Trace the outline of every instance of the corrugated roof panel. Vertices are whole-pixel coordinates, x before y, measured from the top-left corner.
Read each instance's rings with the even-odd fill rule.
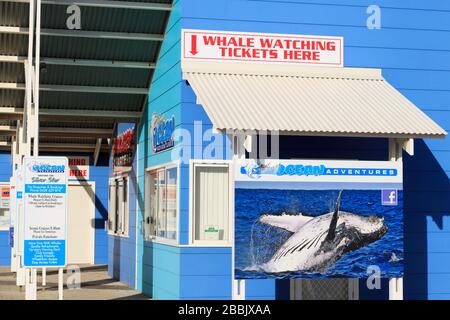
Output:
[[[111,131],[114,127],[114,124],[110,122],[103,122],[81,121],[51,121],[43,120],[45,121],[40,121],[40,127],[42,128],[46,128],[50,127],[53,128],[84,128],[105,129],[111,129]]]
[[[25,76],[24,65],[19,63],[1,62],[0,63],[0,82],[17,83],[24,83],[25,81]]]
[[[97,140],[96,136],[92,138],[74,137],[68,137],[54,136],[52,137],[48,136],[42,137],[40,137],[40,143],[55,143],[70,144],[91,145],[95,145]]]
[[[46,72],[41,72],[41,84],[75,85],[92,86],[119,87],[145,88],[153,71],[149,69],[114,68],[108,67],[95,67],[64,65],[46,65]]]
[[[0,33],[0,55],[7,55],[26,56],[28,51],[28,36],[26,35]]]
[[[268,67],[263,64],[244,65],[240,64],[186,63],[183,66],[184,78],[189,82],[208,115],[217,129],[264,130],[298,133],[308,135],[376,136],[429,137],[442,137],[447,133],[388,83],[377,70],[342,68],[312,68],[285,66]]]
[[[22,108],[24,104],[24,98],[25,92],[22,90],[17,90],[4,89],[0,90],[0,107],[11,107]]]
[[[155,61],[159,50],[160,43],[153,41],[144,41],[122,40],[109,39],[87,38],[59,37],[53,36],[51,37],[42,37],[41,42],[41,56],[51,58],[87,59],[102,60],[113,60],[118,61],[123,60],[127,61],[148,62]]]
[[[100,31],[123,32],[155,34],[159,34],[164,27],[166,11],[140,10],[131,10],[115,8],[85,7],[81,7],[81,30],[88,31]],[[69,16],[66,12],[67,6],[44,5],[42,8],[42,19],[43,23],[42,28],[55,29],[67,29],[66,23]]]
[[[80,110],[80,117],[75,118],[71,112],[66,119],[61,114],[54,118],[49,115],[41,119],[41,127],[78,128],[112,129],[114,124],[112,118],[82,118],[92,112],[124,111],[141,112],[146,99],[145,95],[105,93],[40,91],[40,109]],[[61,58],[77,60],[81,59],[115,61],[129,61],[155,63],[161,46],[161,41],[145,41],[135,40],[54,36],[41,36],[41,58]],[[152,69],[109,67],[90,67],[75,65],[58,65],[48,64],[40,76],[41,85],[70,85],[106,87],[148,88],[153,73]],[[170,11],[164,10],[143,10],[82,6],[82,31],[158,34],[164,34]],[[0,1],[0,26],[28,27],[29,7],[27,3],[19,3]],[[9,55],[26,57],[28,52],[28,36],[23,34],[0,33],[0,55]],[[42,28],[66,30],[67,5],[44,4],[42,10]],[[0,63],[0,82],[24,82],[24,69],[22,63]],[[24,91],[0,89],[0,107],[11,107],[24,108]],[[41,136],[40,143],[73,144],[84,144],[95,145],[96,138],[87,138],[63,137],[66,132],[62,132],[60,137]],[[133,0],[131,2],[171,4],[173,0]],[[61,118],[65,121],[50,120]]]
[[[4,26],[17,27],[24,27],[28,26],[29,10],[29,5],[26,3],[7,2],[1,1],[0,4],[0,25]]]
[[[146,97],[141,95],[109,94],[88,93],[68,92],[59,92],[41,91],[40,96],[40,105],[42,109],[72,109],[87,110],[122,111],[141,111]],[[82,116],[83,112],[80,112],[80,116]]]

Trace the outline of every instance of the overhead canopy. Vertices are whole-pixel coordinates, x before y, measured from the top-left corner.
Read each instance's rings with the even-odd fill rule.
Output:
[[[189,83],[197,96],[198,103],[202,105],[217,130],[261,130],[277,131],[283,134],[366,137],[419,138],[428,137],[444,137],[447,133],[392,86],[383,78],[380,69],[306,67],[286,65],[199,62],[195,61],[183,61],[183,76]]]
[[[166,28],[168,18],[172,9],[172,0],[136,0],[132,1],[90,0],[41,0],[42,10],[40,40],[41,45],[40,56],[40,132],[39,139],[40,151],[83,152],[94,152],[100,146],[105,151],[110,150],[105,139],[112,139],[116,122],[139,122],[146,100]],[[29,22],[30,0],[0,0],[0,150],[10,150],[13,136],[17,134],[17,120],[23,120],[25,100],[25,79],[24,64],[28,58]],[[81,30],[69,30],[67,24],[68,19],[71,15],[66,10],[73,4],[79,5],[81,12]]]

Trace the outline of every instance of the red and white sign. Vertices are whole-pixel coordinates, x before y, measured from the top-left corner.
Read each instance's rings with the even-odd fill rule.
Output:
[[[89,180],[90,172],[89,161],[89,157],[87,156],[69,156],[68,158],[69,170],[69,179],[72,180]]]
[[[188,30],[184,29],[182,32],[182,59],[187,60],[226,61],[261,62],[285,63],[320,66],[330,66],[343,67],[343,53],[344,41],[343,37],[305,36],[307,35],[289,35],[229,32],[198,30]]]
[[[6,187],[1,187],[0,205],[0,209],[9,209],[10,199],[10,187],[8,186],[4,186]]]

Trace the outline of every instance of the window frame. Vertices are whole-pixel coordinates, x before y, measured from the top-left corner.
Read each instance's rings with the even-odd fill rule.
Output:
[[[130,212],[130,187],[131,179],[130,175],[123,175],[119,176],[110,178],[108,184],[108,227],[107,231],[108,235],[126,238],[130,238],[130,230],[129,226],[130,218],[129,216]],[[114,195],[114,214],[115,216],[113,229],[112,230],[110,224],[112,220],[110,218],[113,213],[111,213],[112,206],[111,203],[111,187],[114,185],[115,190]],[[121,189],[119,184],[122,184],[122,202],[120,212],[117,212],[118,206],[117,201],[120,197],[119,193]],[[126,191],[124,187],[124,180],[127,180],[126,185]],[[127,201],[124,201],[125,197],[125,193]],[[125,226],[122,225],[125,223]]]
[[[164,164],[150,167],[145,169],[144,193],[144,210],[143,233],[143,237],[144,241],[170,245],[178,245],[180,237],[180,161],[175,161]],[[149,178],[152,172],[155,172],[157,177],[160,171],[164,170],[165,179],[167,179],[167,170],[174,169],[175,167],[177,174],[176,199],[176,204],[175,204],[177,212],[176,223],[176,235],[175,239],[171,239],[154,235],[146,236],[145,226],[146,220],[149,216],[148,212],[150,212],[150,205],[148,201],[150,194],[149,185],[150,187]],[[156,231],[156,220],[153,226],[155,233]],[[167,222],[167,214],[166,216],[166,224]]]
[[[194,247],[232,247],[234,244],[234,213],[235,208],[234,201],[235,186],[234,171],[234,160],[190,160],[189,171],[189,246]],[[208,240],[195,240],[195,186],[195,167],[227,167],[229,175],[229,215],[228,219],[229,227],[227,240],[220,240],[216,241]]]

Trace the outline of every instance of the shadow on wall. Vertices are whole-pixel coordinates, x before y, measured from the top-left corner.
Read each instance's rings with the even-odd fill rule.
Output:
[[[433,253],[440,248],[434,248],[436,241],[430,241],[432,237],[439,236],[440,232],[450,231],[445,229],[444,222],[445,217],[450,217],[450,179],[423,140],[415,140],[415,157],[404,156],[404,191],[404,209],[405,255],[404,299],[433,299],[433,290],[430,286],[429,279],[436,270],[430,270],[437,260],[443,270],[442,264],[450,267],[450,261],[446,261],[436,257]],[[450,288],[447,293],[450,294]]]

